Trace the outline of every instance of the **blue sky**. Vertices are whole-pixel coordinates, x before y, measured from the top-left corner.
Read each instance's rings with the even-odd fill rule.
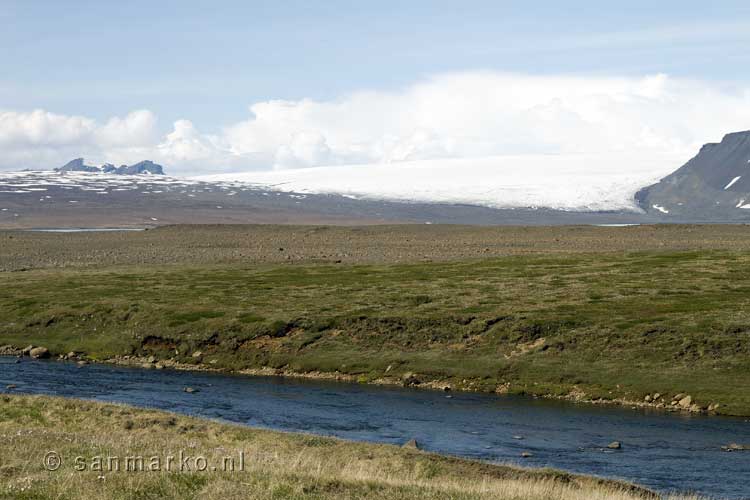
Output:
[[[375,2],[309,1],[71,1],[0,1],[0,67],[0,108],[20,110],[39,108],[66,114],[81,114],[100,119],[145,107],[158,115],[162,128],[186,114],[207,131],[246,117],[249,104],[269,99],[330,99],[359,89],[395,89],[436,73],[483,69],[537,74],[552,73],[635,75],[654,73],[736,82],[750,80],[750,3],[741,1],[578,2],[424,1]]]
[[[220,172],[518,154],[624,151],[688,152],[726,132],[750,127],[750,3],[738,1],[565,1],[267,1],[82,1],[0,0],[0,170],[52,166],[75,155],[116,163],[151,157],[180,172]]]

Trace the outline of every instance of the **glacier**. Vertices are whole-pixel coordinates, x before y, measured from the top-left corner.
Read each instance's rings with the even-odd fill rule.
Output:
[[[478,158],[438,159],[373,164],[325,166],[283,170],[239,172],[198,176],[191,179],[206,182],[235,182],[252,184],[276,191],[318,194],[336,194],[354,198],[391,201],[477,205],[501,209],[526,208],[543,208],[568,211],[641,211],[634,199],[635,191],[669,174],[686,161],[685,153],[617,152],[613,153],[508,155]]]

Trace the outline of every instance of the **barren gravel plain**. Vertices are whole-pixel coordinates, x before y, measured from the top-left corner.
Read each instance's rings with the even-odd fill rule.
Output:
[[[25,231],[0,231],[0,271],[58,267],[150,265],[304,263],[382,264],[450,261],[519,255],[602,253],[607,252],[684,251],[716,250],[750,251],[750,225],[651,225],[620,227],[578,226],[505,226],[491,227],[448,225],[412,225],[373,226],[207,225],[187,225],[165,226],[142,231],[57,233]]]

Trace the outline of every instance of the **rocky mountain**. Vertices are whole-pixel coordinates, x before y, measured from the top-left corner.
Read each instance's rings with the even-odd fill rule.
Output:
[[[107,165],[103,167],[98,167],[85,165],[83,158],[78,158],[68,162],[63,166],[55,169],[56,171],[63,172],[69,172],[73,171],[78,172],[102,172]]]
[[[69,162],[63,166],[55,169],[58,172],[78,172],[105,173],[119,175],[138,175],[143,174],[164,175],[164,171],[162,166],[149,160],[145,160],[129,166],[124,164],[117,168],[111,164],[105,164],[100,167],[86,165],[83,158],[77,158]]]
[[[731,222],[750,221],[750,131],[727,134],[720,143],[710,143],[703,146],[698,154],[683,166],[653,185],[644,188],[636,193],[636,200],[642,209],[648,213],[666,220],[694,222]]]
[[[163,167],[149,160],[145,160],[129,166],[123,165],[117,168],[113,173],[123,175],[151,174],[156,175],[164,175]]]

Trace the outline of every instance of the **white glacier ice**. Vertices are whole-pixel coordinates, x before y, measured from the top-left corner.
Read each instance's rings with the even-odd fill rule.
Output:
[[[602,153],[598,154],[527,155],[490,157],[470,159],[444,159],[361,165],[332,166],[285,170],[255,171],[193,177],[194,180],[220,182],[246,182],[277,191],[322,194],[339,194],[347,197],[399,201],[471,204],[497,208],[547,208],[573,211],[638,210],[633,197],[637,190],[658,180],[673,171],[687,159],[681,154]]]

